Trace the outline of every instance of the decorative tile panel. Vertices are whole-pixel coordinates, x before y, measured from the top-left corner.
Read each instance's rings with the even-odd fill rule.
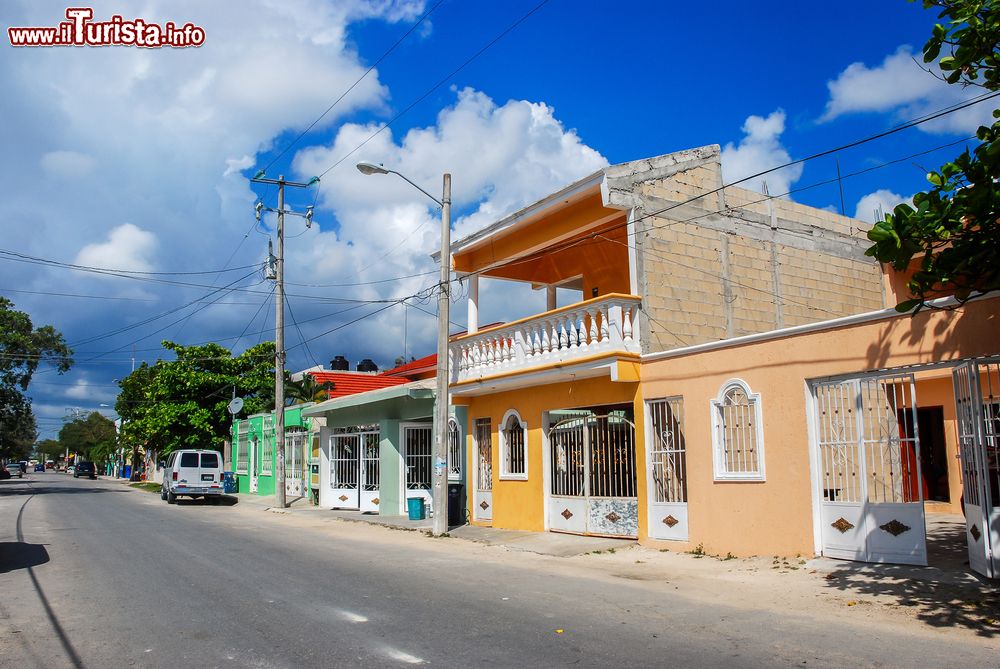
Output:
[[[894,536],[898,536],[910,530],[911,528],[895,519],[894,519],[880,526],[880,528]]]
[[[981,532],[976,525],[973,525],[969,531],[975,541],[978,542],[981,536]]]
[[[350,498],[347,496],[342,494],[338,499],[343,502],[345,502]]]
[[[854,528],[855,526],[844,518],[841,517],[830,525],[843,534]]]
[[[621,518],[618,514],[613,511],[604,516],[606,519],[613,523],[617,523]]]
[[[663,518],[662,522],[671,528],[681,522],[672,515],[668,515],[667,517]]]
[[[569,520],[574,515],[567,507],[560,515],[565,518],[563,519]]]
[[[484,499],[480,504],[479,506],[485,511],[490,506]]]
[[[377,505],[380,503],[380,499],[377,497],[372,499],[372,503],[376,505]]]

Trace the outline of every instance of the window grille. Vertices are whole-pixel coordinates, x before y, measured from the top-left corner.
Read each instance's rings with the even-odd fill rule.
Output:
[[[686,477],[686,445],[683,428],[683,405],[681,397],[675,398],[650,400],[647,404],[651,428],[649,452],[653,493],[653,501],[663,503],[687,503]]]
[[[751,392],[748,386],[740,380],[727,382],[717,400],[713,400],[713,431],[715,478],[726,480],[764,480],[764,460],[760,396]]]
[[[249,426],[247,421],[240,421],[237,428],[236,457],[236,474],[248,474],[248,457],[249,453],[248,448],[249,444],[248,435]]]
[[[490,492],[492,488],[492,433],[491,418],[476,418],[475,423],[475,438],[477,454],[476,484],[478,492]]]
[[[461,436],[457,422],[450,418],[448,436],[449,441],[448,458],[448,476],[449,480],[461,480],[462,472],[462,451]]]
[[[406,467],[406,488],[410,490],[430,490],[432,486],[432,436],[430,427],[406,427],[405,431]]]
[[[275,434],[274,419],[273,415],[264,416],[264,422],[262,442],[262,448],[261,461],[259,467],[260,474],[267,476],[273,474],[273,465],[275,442]]]
[[[515,410],[508,414],[503,424],[501,439],[501,476],[505,478],[527,479],[526,436],[526,427]]]

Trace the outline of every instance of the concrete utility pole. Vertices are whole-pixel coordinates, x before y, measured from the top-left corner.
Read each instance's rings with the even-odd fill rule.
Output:
[[[261,172],[250,181],[257,183],[274,184],[278,186],[278,205],[276,210],[259,206],[257,211],[259,217],[261,211],[275,211],[277,215],[277,252],[275,264],[276,275],[275,306],[276,321],[275,332],[275,445],[276,460],[274,476],[275,486],[276,506],[284,509],[286,505],[285,488],[285,463],[284,366],[286,355],[284,344],[284,214],[288,213],[304,217],[309,227],[311,223],[313,207],[309,206],[305,214],[285,210],[284,201],[284,189],[286,185],[299,188],[305,188],[317,182],[319,178],[315,177],[307,183],[287,182],[281,174],[277,180],[264,178]]]
[[[448,390],[450,371],[448,353],[450,313],[450,273],[451,269],[450,236],[451,177],[449,173],[443,174],[443,195],[440,201],[401,173],[370,162],[361,162],[356,165],[357,169],[365,175],[394,173],[422,192],[442,209],[441,253],[440,262],[440,289],[438,303],[438,322],[436,391],[434,409],[434,426],[435,438],[433,488],[432,492],[433,512],[432,535],[439,536],[446,533],[448,528],[447,499],[448,425],[450,401]]]

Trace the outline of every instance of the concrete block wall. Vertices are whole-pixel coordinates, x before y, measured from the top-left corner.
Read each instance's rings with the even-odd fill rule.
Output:
[[[644,352],[652,352],[809,323],[883,308],[885,304],[880,266],[863,254],[867,245],[864,222],[783,199],[765,199],[762,194],[733,186],[719,191],[722,181],[717,146],[706,155],[703,149],[688,168],[674,160],[668,173],[656,173],[656,159],[641,162],[652,178],[642,181],[642,174],[619,165],[610,177],[609,198],[633,206],[637,275],[644,308],[640,323]]]

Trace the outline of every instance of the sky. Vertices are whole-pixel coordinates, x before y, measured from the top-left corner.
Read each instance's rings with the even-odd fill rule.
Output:
[[[165,339],[188,345],[217,342],[237,353],[274,335],[273,283],[260,272],[274,228],[273,214],[255,221],[254,203],[276,208],[277,189],[249,182],[257,170],[302,181],[321,175],[319,185],[286,191],[286,204],[298,211],[314,205],[313,225],[286,216],[286,343],[291,371],[329,362],[336,354],[389,367],[396,359],[434,352],[436,267],[430,255],[439,245],[439,209],[425,196],[395,176],[364,176],[353,167],[360,160],[386,164],[439,198],[442,172],[454,175],[453,240],[488,224],[604,166],[708,144],[720,144],[726,182],[859,140],[979,93],[944,84],[917,64],[935,15],[906,0],[693,3],[508,0],[247,0],[242,2],[148,1],[92,3],[95,19],[123,18],[202,27],[206,37],[201,47],[146,49],[129,46],[12,48],[5,34],[0,49],[1,184],[0,292],[33,319],[61,330],[75,352],[76,366],[66,375],[40,369],[30,389],[42,438],[53,436],[69,412],[98,410],[112,417],[117,384],[137,364],[171,358],[159,345]],[[926,188],[925,173],[958,153],[993,109],[986,102],[899,133],[767,175],[768,192],[868,220]],[[481,323],[516,318],[544,311],[544,292],[485,280],[481,288]],[[2,26],[53,26],[64,20],[65,4],[39,0],[0,0]],[[452,330],[464,327],[463,286],[457,287]],[[75,269],[65,264],[114,270],[114,274]]]

